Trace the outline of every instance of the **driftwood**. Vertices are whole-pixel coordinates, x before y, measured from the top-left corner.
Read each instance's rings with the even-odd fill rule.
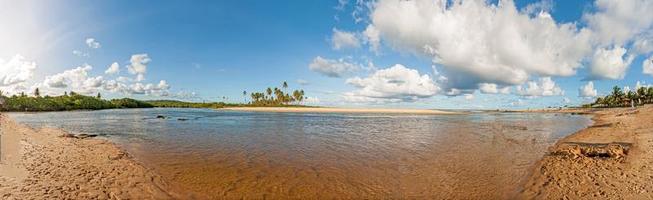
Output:
[[[568,142],[560,144],[557,149],[552,152],[551,151],[551,155],[558,156],[563,156],[573,158],[579,158],[583,157],[592,158],[598,158],[607,159],[611,158],[618,159],[624,158],[627,156],[632,144],[630,143],[585,143]]]

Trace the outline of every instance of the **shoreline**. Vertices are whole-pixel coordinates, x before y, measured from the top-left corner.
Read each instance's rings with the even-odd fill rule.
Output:
[[[176,188],[171,185],[162,177],[133,159],[129,154],[115,144],[103,138],[87,138],[61,137],[69,133],[61,129],[49,128],[34,129],[14,121],[5,114],[0,114],[0,133],[2,137],[2,155],[0,165],[0,199],[43,199],[56,198],[75,199],[79,198],[90,199],[181,199],[194,198],[194,196],[184,195],[175,192]]]
[[[530,175],[517,196],[518,199],[585,199],[590,198],[613,199],[653,199],[653,172],[653,149],[647,148],[653,145],[653,125],[645,122],[653,121],[653,104],[634,108],[585,109],[542,110],[526,112],[546,112],[580,114],[587,114],[592,115],[593,124],[586,128],[562,138],[549,148],[549,152],[540,159],[534,166]]]
[[[424,109],[400,109],[378,108],[342,108],[320,107],[225,107],[218,110],[239,111],[264,112],[293,113],[362,113],[385,114],[413,114],[434,115],[455,114],[459,114],[461,113],[447,111]]]

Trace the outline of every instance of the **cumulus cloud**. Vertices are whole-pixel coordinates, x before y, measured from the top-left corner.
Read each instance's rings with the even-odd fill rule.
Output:
[[[120,93],[128,95],[140,95],[163,96],[168,96],[169,94],[170,85],[164,80],[162,80],[157,84],[148,83],[146,84],[138,82],[130,84],[113,80],[107,80],[102,86],[104,90],[110,91],[116,93]]]
[[[510,92],[510,87],[508,86],[500,88],[497,84],[489,83],[483,83],[479,84],[479,89],[481,93],[488,94],[509,94]]]
[[[579,90],[579,96],[582,97],[593,97],[597,96],[597,91],[594,87],[594,85],[592,81],[590,81],[585,85],[580,87]]]
[[[105,70],[105,74],[107,74],[111,75],[116,74],[120,72],[120,68],[118,63],[116,62],[113,63],[109,66],[107,70]]]
[[[89,94],[97,92],[104,84],[104,78],[101,76],[93,77],[88,75],[91,69],[92,71],[92,66],[85,64],[84,65],[73,69],[67,70],[61,73],[56,74],[49,76],[48,75],[42,83],[49,88],[62,89],[70,89],[77,92],[84,94]]]
[[[560,87],[556,85],[556,83],[549,77],[543,77],[535,81],[528,81],[525,86],[521,85],[517,86],[517,94],[523,96],[533,97],[548,96],[554,96],[563,95],[564,93]]]
[[[627,70],[634,58],[634,55],[626,55],[626,49],[621,47],[616,47],[610,50],[601,48],[597,50],[592,58],[590,71],[591,79],[623,79],[625,75]]]
[[[390,102],[415,101],[421,98],[425,98],[430,97],[438,93],[440,89],[430,77],[426,74],[422,75],[416,70],[407,68],[402,65],[398,64],[389,68],[379,70],[364,78],[356,77],[345,80],[347,83],[359,89],[355,91],[344,93],[345,100],[356,102]]]
[[[491,5],[485,1],[443,1],[421,0],[410,1],[394,0],[382,0],[377,2],[370,15],[371,23],[367,29],[377,31],[380,37],[394,49],[430,56],[434,62],[443,66],[448,78],[448,85],[455,88],[476,89],[479,83],[491,83],[505,85],[515,85],[525,83],[531,75],[544,76],[570,76],[575,74],[584,56],[591,52],[590,31],[583,29],[579,30],[574,23],[558,24],[547,12],[541,12],[534,16],[518,11],[512,1],[502,1],[497,5]]]
[[[342,58],[337,60],[327,59],[317,56],[309,65],[309,69],[316,72],[329,77],[341,77],[351,73],[360,69],[361,67],[357,64],[352,63],[348,62]]]
[[[12,86],[17,84],[21,84],[27,81],[32,77],[37,66],[35,62],[26,61],[24,57],[20,55],[16,55],[10,59],[11,60],[6,61],[0,58],[0,86]]]
[[[334,28],[333,31],[333,35],[331,39],[331,41],[333,49],[340,50],[340,49],[349,48],[356,48],[360,47],[360,42],[358,38],[355,33],[338,30],[338,29]]]
[[[643,72],[645,74],[653,75],[653,56],[652,56],[647,59],[644,60],[642,64]]]
[[[643,39],[641,36],[646,36],[646,33],[650,33],[653,26],[653,1],[645,0],[597,0],[593,3],[597,11],[592,13],[585,13],[583,17],[587,22],[590,28],[595,31],[595,36],[602,45],[612,45],[623,46],[632,41]]]
[[[85,42],[89,48],[97,49],[101,47],[101,44],[98,42],[93,38],[87,38],[85,41]]]
[[[151,60],[147,54],[133,54],[130,59],[130,63],[127,67],[130,74],[138,75],[137,76],[136,81],[143,81],[144,79],[144,75],[147,71],[147,66]]]

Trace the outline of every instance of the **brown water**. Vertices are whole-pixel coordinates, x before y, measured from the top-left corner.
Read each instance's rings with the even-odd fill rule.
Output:
[[[587,125],[590,121],[586,117],[556,114],[524,114],[474,113],[463,115],[433,116],[415,115],[271,113],[235,112],[194,109],[139,109],[129,110],[27,114],[12,114],[17,120],[36,126],[55,126],[78,132],[102,133],[125,148],[138,159],[187,191],[209,198],[284,198],[309,199],[356,198],[489,199],[508,198],[516,192],[534,164],[556,140]],[[156,119],[157,114],[171,117],[164,120]]]

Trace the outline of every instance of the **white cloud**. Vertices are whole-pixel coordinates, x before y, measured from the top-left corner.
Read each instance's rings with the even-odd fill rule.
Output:
[[[83,94],[91,94],[96,92],[103,86],[104,82],[104,78],[101,76],[93,77],[88,75],[91,69],[92,71],[92,66],[85,64],[84,65],[73,69],[67,70],[61,73],[56,74],[49,76],[43,81],[43,85],[47,87],[42,89],[69,89],[76,92]]]
[[[333,35],[331,39],[333,49],[340,50],[340,49],[351,48],[356,48],[360,47],[360,42],[358,38],[355,33],[338,30],[338,29],[334,28],[333,31]]]
[[[594,87],[594,85],[592,81],[589,81],[587,84],[579,88],[579,96],[582,97],[593,97],[597,96],[597,91]]]
[[[499,94],[497,93],[504,94],[509,94],[510,92],[510,87],[508,86],[501,88],[496,84],[488,83],[482,83],[480,84],[479,85],[479,89],[481,93],[488,94]]]
[[[98,42],[93,38],[88,38],[85,40],[85,44],[86,43],[88,47],[95,49],[97,49],[101,47],[101,44]]]
[[[523,96],[535,97],[546,96],[554,96],[563,95],[564,93],[560,87],[556,85],[556,83],[549,77],[543,77],[538,79],[538,81],[528,81],[525,87],[521,85],[517,86],[517,94]]]
[[[105,74],[107,74],[111,75],[116,74],[120,72],[120,68],[118,63],[116,62],[115,62],[111,64],[105,72]]]
[[[309,65],[309,69],[316,72],[329,77],[341,77],[351,73],[360,69],[361,68],[359,65],[348,62],[341,58],[337,60],[326,59],[318,56]]]
[[[441,90],[427,74],[422,75],[416,70],[407,68],[402,65],[398,64],[389,68],[376,71],[368,77],[364,78],[356,77],[345,80],[347,83],[358,88],[358,90],[351,92],[344,93],[345,100],[357,102],[388,102],[415,101],[421,98],[425,98],[430,97],[438,93]]]
[[[376,53],[380,52],[379,51],[381,39],[380,36],[380,32],[372,25],[368,25],[363,34],[365,36],[365,40],[370,47],[370,50]]]
[[[140,95],[163,96],[168,96],[170,87],[168,83],[164,80],[162,80],[157,84],[150,84],[152,83],[145,84],[138,82],[132,84],[128,84],[124,83],[114,80],[110,80],[105,82],[103,86],[104,89],[115,93],[120,93],[128,95]]]
[[[410,1],[394,0],[382,0],[377,2],[370,15],[371,23],[368,28],[379,32],[380,37],[394,49],[430,56],[435,63],[442,65],[447,75],[450,87],[466,89],[475,89],[479,83],[491,83],[505,85],[515,85],[525,83],[531,75],[542,76],[570,76],[575,74],[582,60],[591,50],[590,31],[577,29],[574,23],[558,24],[546,11],[532,17],[517,10],[512,1],[503,1],[498,5],[490,5],[485,1],[443,1],[421,0]]]
[[[73,50],[72,53],[77,56],[82,57],[89,57],[89,54],[87,52],[83,52],[78,50]]]
[[[24,57],[20,55],[16,55],[10,59],[11,60],[6,61],[0,58],[0,86],[10,86],[23,83],[27,81],[32,77],[37,66],[35,62],[25,61]]]
[[[130,65],[127,66],[129,73],[136,75],[137,75],[136,81],[140,81],[139,82],[144,80],[144,75],[147,71],[147,66],[151,60],[147,54],[135,54],[131,56],[130,61]]]
[[[319,102],[321,102],[319,98],[315,97],[305,97],[305,99],[301,101],[305,104],[312,105],[316,105],[321,103]]]
[[[636,39],[633,43],[633,49],[636,53],[643,54],[649,53],[653,51],[653,33],[652,31],[651,35],[647,36],[647,38],[640,38]]]
[[[463,95],[466,101],[467,100],[473,100],[474,99],[474,95],[472,94],[465,94]]]
[[[641,39],[640,36],[645,36],[648,31],[649,35],[653,26],[653,1],[647,0],[597,0],[593,3],[597,11],[593,13],[585,13],[583,17],[591,29],[595,31],[595,36],[602,46],[614,45],[619,46],[624,46],[634,40]]]
[[[555,3],[551,0],[544,0],[530,4],[520,10],[522,11],[520,12],[525,13],[534,16],[542,12],[545,12],[549,13],[553,10],[554,4]]]
[[[132,80],[132,79],[128,77],[121,76],[116,79],[118,82],[128,83],[126,82],[131,82]]]
[[[616,47],[611,50],[604,49],[602,48],[597,50],[592,58],[590,71],[591,79],[623,79],[629,66],[634,59],[634,55],[626,55],[626,49],[620,47]]]
[[[303,86],[308,85],[311,83],[306,80],[302,79],[297,79],[296,81],[298,84]]]
[[[648,88],[649,87],[653,87],[653,85],[649,84],[645,84],[647,83],[643,81],[637,81],[635,87],[635,89],[640,89],[638,88],[644,87]]]
[[[642,64],[643,72],[645,74],[653,75],[653,56],[652,56],[647,59],[644,60]]]

